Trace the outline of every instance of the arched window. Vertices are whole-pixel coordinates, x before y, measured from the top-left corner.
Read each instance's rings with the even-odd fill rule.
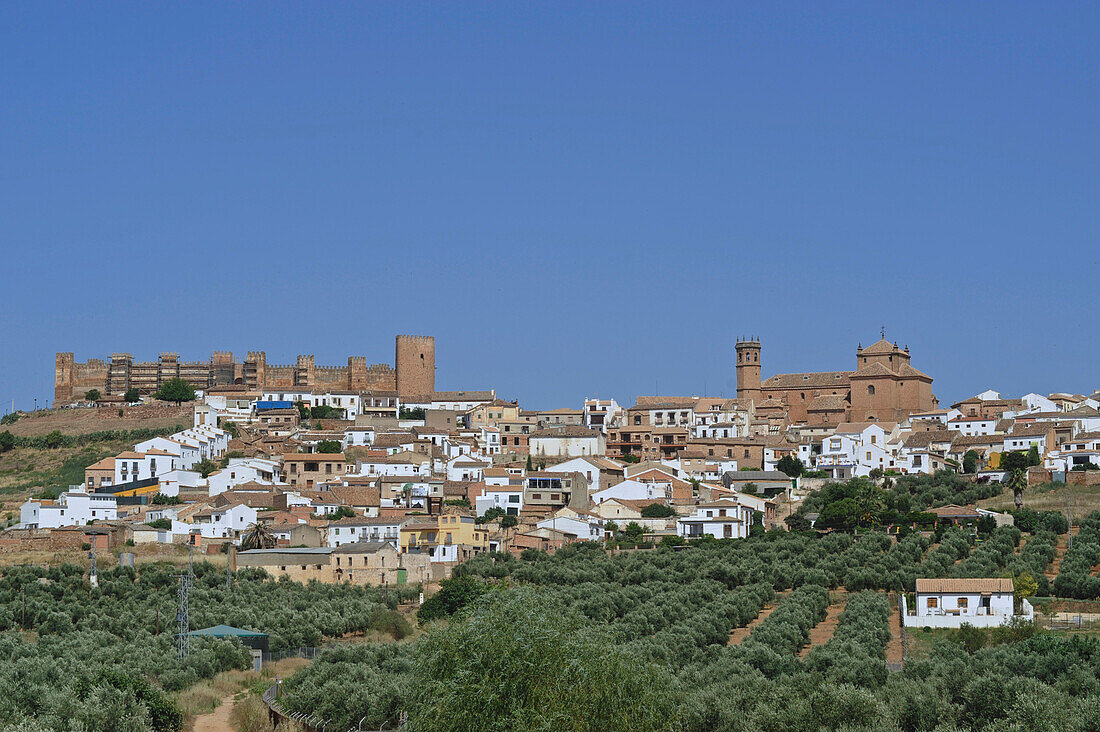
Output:
[[[868,385],[867,389],[868,391],[868,395],[874,395],[875,393],[875,389],[874,385]]]

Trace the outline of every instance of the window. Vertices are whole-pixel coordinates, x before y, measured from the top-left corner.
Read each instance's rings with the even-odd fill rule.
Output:
[[[868,385],[867,390],[868,395],[874,395],[875,393],[875,389],[874,385]]]
[[[959,597],[957,603],[957,604],[960,609],[964,609],[968,608],[968,598],[964,597]]]
[[[927,608],[938,608],[938,597],[928,597],[927,600]]]

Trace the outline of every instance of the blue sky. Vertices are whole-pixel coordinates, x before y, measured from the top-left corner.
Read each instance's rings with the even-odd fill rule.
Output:
[[[935,377],[934,390],[946,403],[990,387],[1010,393],[1100,389],[1096,312],[1100,175],[1099,5],[1085,3],[572,3],[399,3],[0,3],[0,247],[4,256],[0,403],[51,399],[54,352],[72,349],[79,361],[124,350],[149,359],[166,349],[200,361],[216,350],[266,349],[270,363],[314,352],[319,363],[343,364],[350,353],[392,363],[394,333],[435,334],[439,388],[488,388],[533,407],[577,406],[587,394],[631,403],[638,393],[733,394],[733,340],[746,333],[762,337],[764,373],[852,368],[856,343],[875,341],[880,327],[912,350],[914,365]]]

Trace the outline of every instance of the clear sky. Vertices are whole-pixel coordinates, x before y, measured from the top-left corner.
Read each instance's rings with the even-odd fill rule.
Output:
[[[1100,389],[1097,265],[1100,216],[1100,6],[1094,3],[585,3],[0,3],[0,242],[4,302],[0,322],[0,401],[23,408],[52,397],[54,352],[72,350],[79,361],[125,350],[144,360],[170,349],[188,360],[206,360],[212,350],[266,349],[271,364],[314,352],[318,363],[343,364],[351,353],[392,364],[394,333],[435,334],[440,389],[489,388],[532,407],[578,406],[585,396],[611,396],[628,405],[640,393],[733,395],[733,343],[738,335],[760,335],[764,373],[853,368],[855,344],[876,341],[880,329],[913,351],[913,365],[935,377],[934,390],[946,403],[991,387],[1009,394]]]

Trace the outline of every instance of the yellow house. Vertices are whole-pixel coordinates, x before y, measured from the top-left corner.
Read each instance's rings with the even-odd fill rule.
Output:
[[[519,418],[519,409],[518,404],[497,400],[476,406],[466,412],[466,427],[475,429],[484,426],[495,426],[501,422],[516,422]]]
[[[434,561],[458,561],[489,548],[489,526],[476,524],[474,516],[455,512],[449,512],[434,516],[413,517],[407,525],[401,526],[400,541],[402,553],[413,552],[430,552]]]

